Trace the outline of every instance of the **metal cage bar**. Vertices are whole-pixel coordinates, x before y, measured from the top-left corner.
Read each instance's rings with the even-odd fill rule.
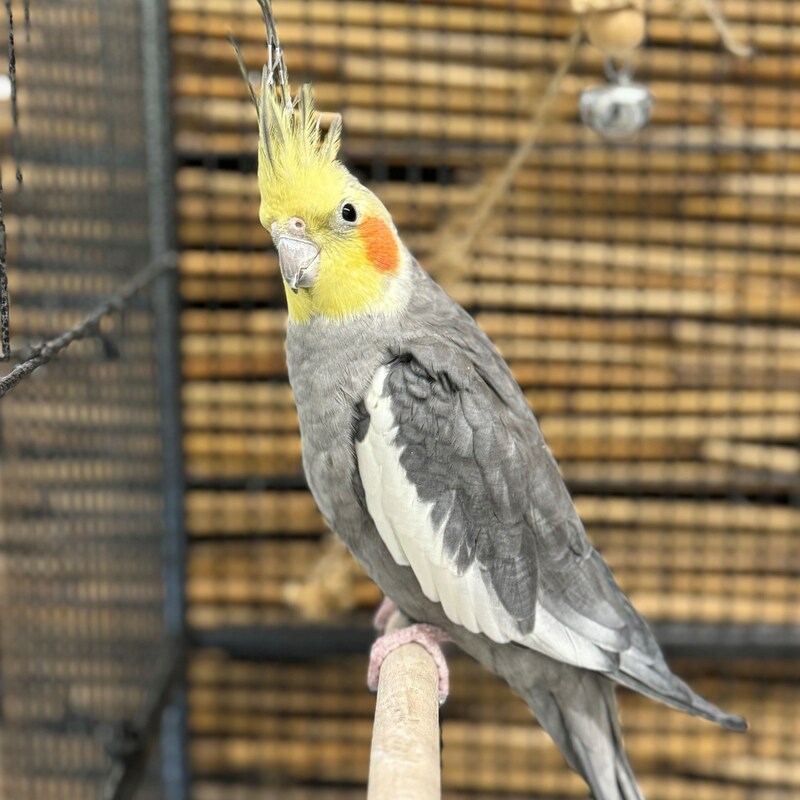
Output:
[[[153,288],[152,296],[156,319],[157,353],[163,455],[165,620],[167,633],[179,649],[175,678],[167,707],[163,711],[161,727],[162,772],[166,796],[172,800],[188,800],[190,781],[188,746],[186,673],[184,657],[186,608],[185,599],[186,542],[183,509],[185,482],[182,452],[182,428],[180,402],[179,304],[177,273],[162,275]],[[166,0],[141,0],[144,101],[146,124],[149,209],[149,230],[152,255],[156,257],[174,250],[176,245],[174,183],[170,113],[170,60],[168,10]]]

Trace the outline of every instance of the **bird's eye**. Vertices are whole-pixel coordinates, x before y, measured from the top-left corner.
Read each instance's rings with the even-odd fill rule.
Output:
[[[355,222],[357,219],[357,212],[355,206],[351,203],[345,203],[341,209],[341,213],[342,219],[348,222]]]

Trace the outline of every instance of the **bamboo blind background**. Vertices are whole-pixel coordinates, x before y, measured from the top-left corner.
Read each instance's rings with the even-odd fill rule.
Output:
[[[752,63],[725,54],[708,20],[681,21],[668,2],[653,1],[648,43],[636,73],[657,95],[653,126],[633,143],[619,147],[604,143],[576,122],[577,92],[602,81],[602,56],[585,45],[537,147],[476,243],[476,255],[461,274],[439,274],[455,297],[471,309],[511,363],[563,468],[589,532],[642,612],[657,622],[790,625],[798,621],[800,555],[796,498],[800,460],[800,273],[797,198],[800,185],[800,118],[794,85],[800,73],[800,14],[794,2],[723,2],[735,35],[761,50]],[[283,349],[284,305],[275,258],[258,223],[254,119],[225,38],[230,28],[252,70],[263,64],[263,37],[256,4],[245,0],[171,0],[174,116],[181,263],[184,443],[189,485],[187,497],[189,619],[197,631],[242,631],[304,624],[285,602],[285,582],[304,578],[320,556],[324,526],[303,484],[296,416],[286,381]],[[345,158],[387,204],[408,244],[425,265],[445,227],[464,223],[491,177],[525,135],[533,107],[564,53],[575,22],[564,3],[539,0],[461,0],[454,2],[274,0],[292,82],[313,79],[320,108],[343,113]],[[192,661],[190,704],[196,795],[201,799],[358,798],[366,777],[372,698],[363,690],[365,657],[323,658],[318,663],[250,663],[203,654]],[[788,798],[799,793],[796,664],[687,662],[679,667],[714,698],[751,716],[755,732],[737,739],[628,695],[622,701],[631,754],[649,798]],[[448,798],[581,796],[585,792],[517,700],[470,663],[454,659],[454,694],[444,710],[443,782]],[[353,590],[357,623],[380,596],[364,578]]]
[[[335,800],[363,798],[375,700],[363,690],[364,660],[361,656],[292,664],[235,662],[210,653],[194,658],[190,669],[195,795],[199,800]],[[674,665],[701,690],[748,715],[754,725],[750,734],[736,737],[625,692],[621,702],[627,745],[647,800],[751,800],[755,798],[790,800],[798,796],[798,734],[796,665],[744,662],[734,665],[687,661]],[[582,780],[568,771],[546,734],[532,724],[527,708],[504,685],[466,658],[450,659],[452,692],[442,711],[442,777],[445,800],[474,800],[567,797],[587,797]]]

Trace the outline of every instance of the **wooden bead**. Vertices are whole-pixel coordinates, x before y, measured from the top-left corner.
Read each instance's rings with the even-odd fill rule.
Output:
[[[609,57],[621,57],[628,54],[642,43],[645,35],[645,16],[642,10],[633,7],[609,11],[593,11],[586,14],[583,19],[584,29],[590,42]]]

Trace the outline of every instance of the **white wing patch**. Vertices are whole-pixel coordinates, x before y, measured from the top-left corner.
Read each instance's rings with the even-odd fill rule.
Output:
[[[444,529],[448,515],[437,528],[432,519],[433,503],[423,502],[400,462],[401,449],[395,444],[397,427],[393,415],[390,398],[384,396],[384,384],[389,369],[380,367],[364,400],[370,423],[364,439],[356,444],[357,461],[369,512],[381,537],[397,564],[411,567],[426,597],[440,604],[450,620],[474,633],[480,633],[499,643],[517,642],[564,662],[591,669],[604,669],[608,663],[608,656],[594,644],[563,625],[537,602],[534,632],[522,634],[475,562],[460,576],[444,550]]]

